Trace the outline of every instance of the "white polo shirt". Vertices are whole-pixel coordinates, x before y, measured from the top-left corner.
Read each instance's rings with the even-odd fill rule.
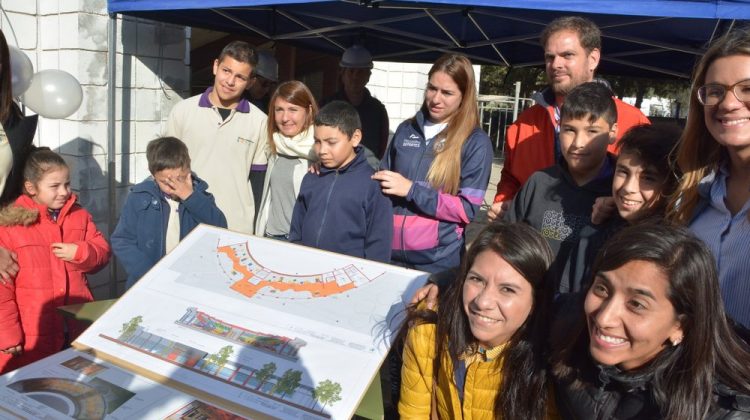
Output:
[[[216,107],[210,103],[209,95],[213,88],[209,87],[204,93],[184,100],[175,105],[170,114],[167,125],[167,135],[176,137],[187,145],[191,159],[192,170],[209,184],[209,192],[215,196],[217,206],[222,210],[227,219],[229,229],[249,234],[253,234],[255,208],[251,186],[248,179],[251,170],[264,170],[267,164],[267,115],[243,98],[225,121]]]

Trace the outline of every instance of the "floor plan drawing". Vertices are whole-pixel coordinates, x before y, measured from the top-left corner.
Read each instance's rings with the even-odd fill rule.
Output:
[[[206,226],[199,226],[138,282],[73,344],[77,349],[96,349],[97,353],[112,357],[113,363],[126,362],[141,370],[178,384],[188,393],[209,390],[211,395],[204,398],[211,406],[232,408],[236,415],[252,418],[317,419],[350,419],[386,355],[413,293],[428,279],[426,273]],[[200,404],[191,407],[187,402],[181,406],[186,410],[207,410]]]

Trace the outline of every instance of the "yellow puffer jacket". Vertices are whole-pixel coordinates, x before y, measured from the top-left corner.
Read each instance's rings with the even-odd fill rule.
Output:
[[[431,414],[433,382],[437,384],[436,401],[436,411],[439,419],[494,420],[493,408],[502,378],[501,370],[502,364],[502,356],[487,362],[478,361],[472,363],[467,367],[465,383],[463,407],[453,377],[454,368],[448,353],[441,354],[439,376],[433,379],[433,362],[435,355],[435,338],[436,328],[435,324],[420,324],[409,330],[403,353],[402,380],[398,410],[402,419],[429,419]]]

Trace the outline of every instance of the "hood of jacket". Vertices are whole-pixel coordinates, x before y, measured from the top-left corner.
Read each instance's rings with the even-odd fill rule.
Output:
[[[532,93],[531,98],[533,100],[539,105],[546,107],[555,105],[555,95],[551,87],[547,86],[543,90],[534,92]]]
[[[365,159],[364,147],[360,145],[355,147],[355,155],[354,159],[350,162],[343,166],[339,168],[327,168],[321,165],[320,170],[320,175],[323,176],[334,173],[340,173],[353,172],[361,170],[370,170],[371,167],[369,165],[366,158]]]
[[[613,173],[616,165],[616,156],[609,154],[607,154],[605,166],[597,176],[597,177],[585,184],[577,187],[585,190],[608,195],[611,195]],[[577,185],[570,172],[564,159],[562,159],[556,166],[564,180],[571,185]]]
[[[34,202],[32,198],[24,194],[17,198],[13,204],[6,206],[0,210],[0,226],[28,226],[39,221],[40,217],[49,218],[48,214],[48,210],[45,205]],[[58,216],[58,220],[62,220],[68,213],[77,200],[76,194],[72,193],[60,211]]]

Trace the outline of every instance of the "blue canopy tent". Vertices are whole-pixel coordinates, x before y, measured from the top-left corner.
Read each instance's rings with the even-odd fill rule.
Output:
[[[688,78],[696,56],[701,54],[706,43],[734,25],[736,20],[750,19],[750,0],[643,0],[637,1],[603,0],[554,1],[550,0],[469,0],[421,2],[402,0],[321,1],[317,0],[108,0],[109,11],[166,22],[239,34],[248,34],[339,55],[343,49],[356,42],[365,45],[378,60],[417,62],[430,62],[446,51],[461,51],[476,63],[508,65],[515,67],[542,65],[542,55],[537,39],[542,28],[555,17],[566,14],[580,14],[589,17],[603,29],[603,59],[599,70],[604,73],[638,76]]]

